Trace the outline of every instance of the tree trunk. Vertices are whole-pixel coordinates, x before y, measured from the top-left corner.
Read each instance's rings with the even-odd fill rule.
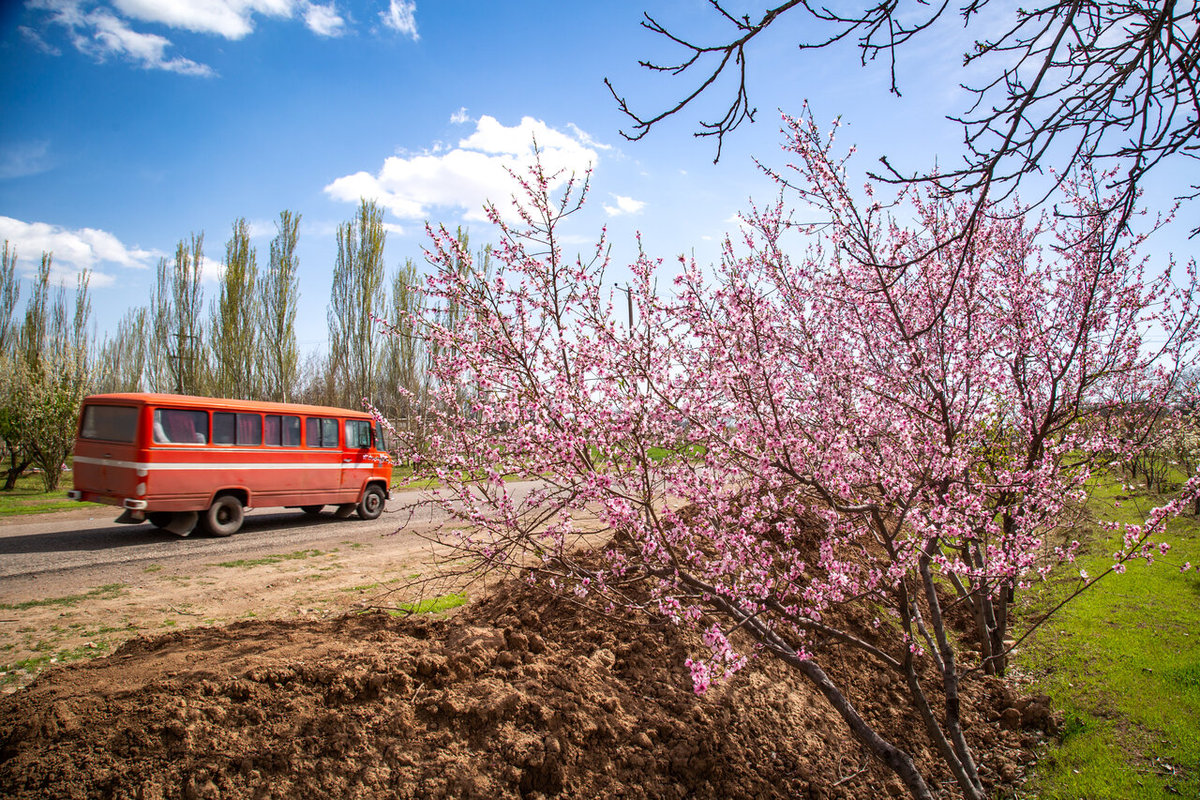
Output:
[[[3,491],[12,491],[15,487],[16,482],[32,462],[28,460],[18,464],[15,462],[11,465],[6,474]]]

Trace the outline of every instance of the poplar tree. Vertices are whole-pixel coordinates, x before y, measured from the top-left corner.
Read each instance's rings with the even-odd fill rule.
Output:
[[[12,318],[20,294],[15,272],[16,252],[15,248],[10,248],[9,241],[5,240],[3,247],[3,256],[0,262],[0,354],[7,354],[15,342],[15,332],[12,325]]]
[[[390,418],[412,428],[417,410],[422,406],[424,392],[423,345],[413,321],[422,318],[424,311],[424,298],[418,286],[419,275],[415,263],[409,258],[395,273],[392,280],[388,316],[390,335],[385,338],[383,348],[383,376],[382,385],[385,396],[380,398],[379,408]]]
[[[249,228],[244,218],[240,218],[233,223],[232,236],[226,244],[225,269],[221,281],[219,297],[214,299],[210,326],[213,360],[213,389],[218,395],[227,397],[250,398],[257,395],[255,362],[257,357],[258,306],[256,294],[257,268],[255,249],[250,245]]]
[[[133,392],[142,391],[144,385],[143,381],[149,366],[148,332],[150,325],[147,308],[137,307],[128,310],[118,323],[115,336],[106,339],[101,347],[97,357],[97,371],[96,390],[100,392]]]
[[[469,233],[459,226],[454,233],[450,268],[458,279],[466,283],[476,283],[485,282],[491,271],[491,246],[484,246],[474,257],[470,253]],[[429,317],[434,324],[452,332],[458,330],[463,322],[463,309],[458,297],[441,297],[442,304],[429,310]],[[453,390],[456,405],[462,408],[482,392],[466,375],[456,382]],[[427,348],[427,366],[454,355],[455,348],[445,346],[430,338]],[[427,389],[431,394],[436,388],[436,376],[428,369]],[[446,393],[440,393],[442,403]]]
[[[338,251],[333,277],[328,315],[330,350],[330,367],[335,379],[339,401],[344,406],[355,407],[372,395],[377,377],[382,338],[376,318],[381,317],[385,301],[384,281],[385,271],[383,254],[386,237],[382,220],[383,212],[374,201],[362,199],[356,218],[337,227]]]
[[[32,291],[26,306],[23,324],[20,330],[18,347],[20,359],[29,366],[40,367],[49,332],[48,305],[50,291],[49,278],[52,265],[52,255],[44,252],[36,276],[33,280]]]
[[[152,357],[154,390],[201,395],[206,387],[204,377],[206,361],[203,345],[203,292],[200,284],[203,255],[203,233],[192,235],[190,242],[182,240],[177,244],[174,265],[161,258],[157,269],[156,284],[151,304],[153,319]]]
[[[260,287],[260,305],[262,312],[259,318],[258,349],[261,369],[261,394],[266,399],[284,402],[294,400],[299,373],[299,356],[294,326],[298,300],[298,260],[295,253],[301,216],[286,210],[281,212],[277,226],[277,234],[270,244],[270,265]]]

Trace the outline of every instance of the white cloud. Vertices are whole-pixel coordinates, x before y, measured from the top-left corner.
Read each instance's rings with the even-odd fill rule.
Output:
[[[216,283],[220,281],[224,274],[225,270],[225,265],[222,260],[210,258],[208,255],[202,254],[201,261],[200,275],[202,283]]]
[[[551,128],[541,121],[525,116],[517,126],[507,127],[486,114],[477,121],[475,131],[452,149],[436,155],[396,156],[387,158],[377,174],[362,171],[338,178],[325,187],[326,193],[338,200],[357,203],[360,197],[375,199],[400,219],[424,220],[433,208],[463,208],[466,220],[484,220],[482,205],[491,199],[506,216],[512,216],[511,204],[507,201],[514,193],[514,185],[507,169],[522,175],[533,162],[533,140],[537,142],[543,166],[549,176],[559,173],[552,183],[551,189],[559,187],[574,173],[580,176],[598,161],[597,153],[580,138]]]
[[[111,233],[93,228],[70,230],[43,222],[30,223],[0,215],[0,240],[6,240],[17,253],[19,271],[29,273],[37,266],[43,252],[52,253],[54,266],[53,273],[57,282],[72,286],[77,275],[84,269],[93,270],[92,286],[110,285],[114,279],[99,269],[104,265],[144,269],[150,266],[149,262],[165,255],[160,251],[127,246]]]
[[[617,201],[615,206],[604,204],[602,209],[610,216],[617,216],[627,214],[638,214],[644,207],[646,202],[636,200],[630,197],[613,194],[611,195]]]
[[[323,6],[315,3],[308,6],[304,12],[305,22],[309,29],[318,35],[330,37],[336,37],[342,35],[345,31],[345,20],[338,13],[333,3]]]
[[[161,36],[133,31],[124,21],[102,9],[89,15],[88,22],[91,27],[91,41],[77,33],[74,38],[75,46],[84,53],[90,52],[101,60],[109,54],[126,57],[147,69],[158,69],[188,75],[207,77],[215,74],[211,67],[183,57],[167,58],[165,52],[172,42]]]
[[[571,131],[581,142],[589,147],[593,147],[602,150],[607,151],[612,149],[612,145],[605,145],[600,143],[573,123],[568,123],[568,127]]]
[[[200,33],[215,34],[231,40],[238,40],[253,32],[253,16],[257,14],[285,18],[290,17],[297,3],[293,0],[113,0],[113,5],[125,16],[142,21],[158,23],[174,28]]]
[[[255,31],[255,17],[290,19],[299,16],[310,31],[321,36],[339,36],[346,32],[346,20],[338,13],[335,0],[323,3],[306,0],[111,0],[111,7],[92,0],[29,0],[28,7],[48,12],[49,22],[66,28],[71,42],[77,49],[101,62],[111,56],[125,58],[143,67],[205,77],[216,74],[211,67],[183,57],[167,58],[165,52],[173,43],[163,36],[134,30],[130,22],[158,24],[173,29],[218,36],[231,40],[241,40]],[[44,30],[23,29],[24,36],[45,52],[56,55],[59,51],[43,39]]]
[[[467,108],[464,106],[452,114],[449,121],[453,124],[464,124],[471,121],[471,118],[469,117]]]
[[[19,26],[18,29],[20,33],[38,49],[44,53],[54,56],[61,56],[61,51],[56,47],[50,44],[43,39],[39,32],[26,26]]]
[[[276,221],[268,219],[263,221],[262,219],[256,220],[247,220],[248,231],[249,235],[252,240],[258,240],[270,237],[273,238],[276,232]]]
[[[0,147],[0,179],[7,179],[27,176],[42,173],[51,168],[51,161],[49,157],[49,143],[44,140],[31,141],[14,143]]]
[[[165,53],[171,42],[162,36],[134,31],[126,22],[104,7],[85,12],[79,0],[31,0],[30,7],[51,11],[51,21],[67,28],[72,42],[77,49],[101,62],[110,56],[123,57],[147,69],[159,69],[189,75],[208,77],[216,74],[210,67],[182,57],[167,58]]]
[[[414,42],[419,39],[415,17],[416,5],[415,0],[390,0],[388,10],[380,13],[380,17],[386,26],[404,35],[409,36]]]

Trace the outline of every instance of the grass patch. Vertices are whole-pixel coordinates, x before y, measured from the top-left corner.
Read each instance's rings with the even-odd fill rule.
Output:
[[[464,605],[468,599],[465,593],[452,593],[438,597],[421,600],[414,603],[401,603],[397,609],[388,613],[398,616],[412,614],[422,614],[443,612]]]
[[[12,604],[0,603],[0,609],[11,610],[24,610],[39,607],[68,607],[76,605],[84,600],[105,599],[112,599],[121,595],[126,587],[125,584],[116,583],[101,586],[82,594],[71,595],[60,597],[25,601],[20,603]]]
[[[70,478],[65,475],[58,491],[44,492],[41,476],[34,474],[26,474],[18,479],[13,489],[9,491],[0,491],[0,517],[44,513],[80,507],[95,507],[101,504],[69,500],[66,496],[66,492],[71,486]]]
[[[106,653],[111,647],[108,642],[101,641],[77,647],[63,649],[53,652],[42,652],[37,655],[8,664],[0,665],[0,686],[19,682],[31,675],[35,675],[50,666],[95,658]]]
[[[323,551],[315,549],[308,549],[285,554],[275,554],[253,559],[242,559],[217,563],[213,566],[228,568],[251,568],[257,566],[276,564],[291,560],[299,560],[327,555],[338,551]]]
[[[1148,567],[1144,562],[1129,562],[1126,575],[1110,575],[1067,606],[1022,647],[1014,665],[1035,679],[1034,689],[1049,694],[1066,719],[1061,742],[1040,761],[1030,785],[1031,795],[1042,800],[1200,797],[1200,574],[1193,570],[1181,574],[1178,566],[1185,562],[1200,563],[1200,520],[1185,516],[1172,522],[1165,540],[1173,545],[1169,554]],[[1025,613],[1037,613],[1077,585],[1079,567],[1094,575],[1108,568],[1118,543],[1105,531],[1093,529],[1084,540],[1087,550],[1075,568],[1064,567],[1058,576],[1027,595]],[[1098,486],[1093,501],[1093,513],[1108,520],[1139,523],[1153,502],[1124,497],[1119,484]]]

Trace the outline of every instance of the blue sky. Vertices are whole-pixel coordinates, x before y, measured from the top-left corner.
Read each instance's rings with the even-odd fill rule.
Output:
[[[635,230],[649,253],[669,260],[684,252],[709,262],[750,196],[769,200],[775,191],[751,160],[782,164],[777,109],[796,112],[806,98],[821,121],[841,115],[863,171],[885,152],[895,165],[916,169],[957,159],[960,130],[943,117],[964,108],[958,68],[965,40],[930,39],[918,42],[898,66],[904,97],[888,94],[886,65],[861,66],[851,49],[803,56],[794,49],[796,30],[781,24],[759,43],[751,61],[751,86],[760,121],[735,133],[715,166],[713,144],[690,136],[698,111],[671,121],[638,142],[625,141],[618,132],[626,124],[602,81],[608,76],[636,110],[656,110],[685,86],[639,68],[638,59],[668,61],[676,54],[638,25],[643,10],[678,29],[702,36],[717,29],[717,19],[701,0],[506,3],[445,0],[34,0],[0,4],[0,235],[17,248],[21,272],[33,270],[43,250],[52,250],[62,280],[90,267],[95,321],[102,336],[129,306],[147,303],[157,261],[193,232],[203,232],[214,279],[235,219],[249,220],[262,269],[280,210],[301,213],[299,339],[306,352],[323,344],[336,226],[351,218],[360,195],[375,197],[386,210],[388,270],[411,258],[422,264],[423,222],[465,225],[480,246],[492,233],[478,211],[483,199],[509,196],[501,165],[524,163],[534,133],[553,164],[594,170],[590,204],[569,231],[582,248],[607,224],[618,263],[631,257]]]

